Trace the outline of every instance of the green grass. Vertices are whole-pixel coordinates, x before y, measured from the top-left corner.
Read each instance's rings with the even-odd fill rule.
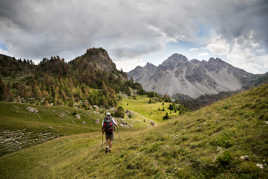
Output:
[[[165,102],[163,106],[162,102],[156,102],[148,103],[150,98],[143,96],[136,96],[135,98],[131,97],[125,97],[120,101],[119,105],[120,105],[126,110],[128,110],[136,112],[142,115],[146,118],[150,120],[152,120],[156,122],[163,122],[163,117],[168,111],[170,118],[172,118],[177,117],[179,114],[179,112],[175,112],[168,110],[168,108],[171,103],[167,103]],[[164,107],[164,112],[163,110]]]
[[[43,130],[48,130],[56,133],[60,135],[69,135],[73,134],[84,133],[92,131],[95,131],[99,129],[99,125],[96,124],[96,119],[102,120],[103,115],[99,114],[88,111],[76,109],[68,107],[55,107],[35,106],[27,104],[18,104],[14,103],[0,102],[0,129],[20,129]],[[31,106],[35,108],[40,112],[36,113],[32,113],[26,110],[27,106]],[[77,119],[73,114],[75,113],[79,114],[81,118]]]
[[[14,103],[0,102],[0,156],[31,146],[42,143],[48,140],[61,136],[66,136],[76,134],[86,133],[91,132],[100,131],[101,127],[101,123],[104,117],[104,113],[97,113],[93,111],[89,111],[81,110],[73,108],[60,106],[56,107],[35,106],[28,104],[18,104]],[[139,130],[150,126],[149,121],[145,123],[142,119],[140,114],[137,113],[133,114],[131,119],[126,118],[124,122],[127,122],[131,128],[123,128],[120,130],[126,130],[130,131]],[[31,106],[39,110],[38,114],[29,112],[26,108],[30,106]],[[76,118],[75,114],[80,114],[80,119]]]
[[[3,178],[115,178],[268,178],[268,169],[267,165],[268,151],[268,125],[264,123],[268,120],[268,84],[263,86],[241,93],[194,112],[185,114],[175,120],[171,120],[166,123],[160,123],[157,127],[136,131],[123,131],[120,135],[120,139],[116,134],[112,153],[105,155],[101,146],[101,134],[96,132],[69,136],[60,138],[6,155],[0,158],[0,173]],[[241,155],[248,155],[250,160],[240,160]],[[257,163],[263,164],[264,168],[262,169],[256,166]],[[142,113],[147,117],[147,112]]]

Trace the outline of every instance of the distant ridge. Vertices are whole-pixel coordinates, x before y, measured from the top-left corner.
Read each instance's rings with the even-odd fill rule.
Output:
[[[214,95],[218,94],[222,92],[233,92],[248,88],[248,87],[253,86],[257,78],[263,75],[255,75],[247,72],[241,69],[235,67],[227,63],[219,58],[211,58],[207,61],[200,61],[196,59],[188,60],[185,56],[181,54],[175,53],[158,66],[148,63],[143,67],[138,67],[128,73],[128,77],[141,84],[145,90],[149,91],[153,91],[163,95],[167,94],[173,97],[180,95],[184,95],[188,96],[192,98],[197,98],[203,95]]]

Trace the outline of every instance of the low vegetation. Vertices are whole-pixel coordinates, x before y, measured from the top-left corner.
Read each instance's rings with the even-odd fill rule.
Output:
[[[163,118],[168,112],[169,118],[169,119],[174,118],[185,112],[186,110],[182,105],[176,104],[170,102],[166,102],[161,98],[158,97],[154,98],[146,96],[142,96],[138,96],[126,97],[121,100],[119,104],[120,105],[126,110],[128,110],[136,112],[142,115],[147,118],[156,122],[163,122]],[[175,108],[170,109],[170,105]]]
[[[0,158],[0,172],[3,178],[55,178],[59,177],[66,178],[80,177],[97,178],[268,178],[268,172],[267,160],[268,154],[268,85],[264,85],[257,88],[235,95],[194,112],[189,112],[165,123],[159,123],[157,127],[136,131],[125,131],[115,134],[114,146],[111,154],[105,155],[101,143],[101,134],[95,132],[84,134],[73,135],[56,139],[48,142],[5,155]],[[162,121],[162,117],[163,111],[158,111],[159,106],[163,105],[160,103],[148,103],[149,98],[141,97],[136,96],[138,104],[134,105],[134,99],[128,98],[124,98],[121,104],[124,109],[138,111],[146,117],[150,117],[157,121]],[[165,111],[170,105],[165,103],[164,105]],[[149,109],[154,112],[150,115],[148,107]]]

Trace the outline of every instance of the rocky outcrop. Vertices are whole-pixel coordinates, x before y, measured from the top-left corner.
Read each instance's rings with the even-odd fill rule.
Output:
[[[35,108],[29,106],[25,109],[28,111],[34,113],[38,113],[39,111]]]

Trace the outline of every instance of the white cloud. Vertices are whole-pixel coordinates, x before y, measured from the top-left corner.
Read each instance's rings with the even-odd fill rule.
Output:
[[[124,72],[128,72],[135,68],[137,66],[143,66],[147,63],[144,60],[140,59],[126,59],[124,60],[114,60],[115,63],[117,68],[117,69],[121,70],[122,68]]]
[[[8,51],[4,50],[0,48],[0,54],[3,54],[9,56],[14,56]]]
[[[235,66],[243,69],[249,72],[254,73],[264,73],[268,71],[268,55],[263,47],[260,46],[256,41],[254,37],[254,31],[253,33],[252,31],[247,34],[234,39],[230,42],[226,41],[222,36],[216,36],[212,38],[210,42],[206,47],[207,51],[208,50],[212,56],[216,56],[222,58],[231,64]]]
[[[229,44],[226,40],[222,38],[223,37],[219,35],[215,37],[211,39],[211,40],[208,44],[206,48],[212,53],[215,54],[220,55],[224,55],[228,53],[230,49],[230,45]]]
[[[250,49],[255,49],[257,57],[265,54],[261,51],[267,51],[268,41],[268,37],[267,33],[268,27],[267,21],[268,15],[268,1],[264,0],[224,0],[220,1],[208,0],[196,1],[160,0],[111,0],[107,1],[91,0],[75,0],[70,1],[60,0],[48,0],[44,1],[28,0],[0,0],[0,38],[7,47],[9,52],[13,54],[17,57],[40,59],[51,56],[58,55],[69,60],[85,51],[85,49],[92,47],[102,47],[108,50],[112,57],[121,61],[126,60],[126,63],[119,62],[128,66],[127,62],[132,64],[136,62],[138,58],[154,54],[156,54],[166,48],[168,43],[181,41],[189,42],[198,46],[206,46],[208,43],[207,49],[198,49],[189,55],[204,58],[209,51],[214,53],[218,56],[225,56],[230,53],[234,39],[240,39],[237,42],[243,50],[244,45],[240,38],[247,34],[252,30],[255,31],[247,38],[251,39],[251,46],[248,46],[251,55],[254,56],[254,52]],[[217,37],[210,40],[210,31],[217,33]],[[233,51],[232,56],[240,60],[241,54],[236,57]],[[169,56],[169,48],[164,56]],[[130,59],[135,60],[132,63]]]
[[[199,53],[198,56],[201,57],[208,57],[209,55],[209,53],[205,52],[201,53]]]

